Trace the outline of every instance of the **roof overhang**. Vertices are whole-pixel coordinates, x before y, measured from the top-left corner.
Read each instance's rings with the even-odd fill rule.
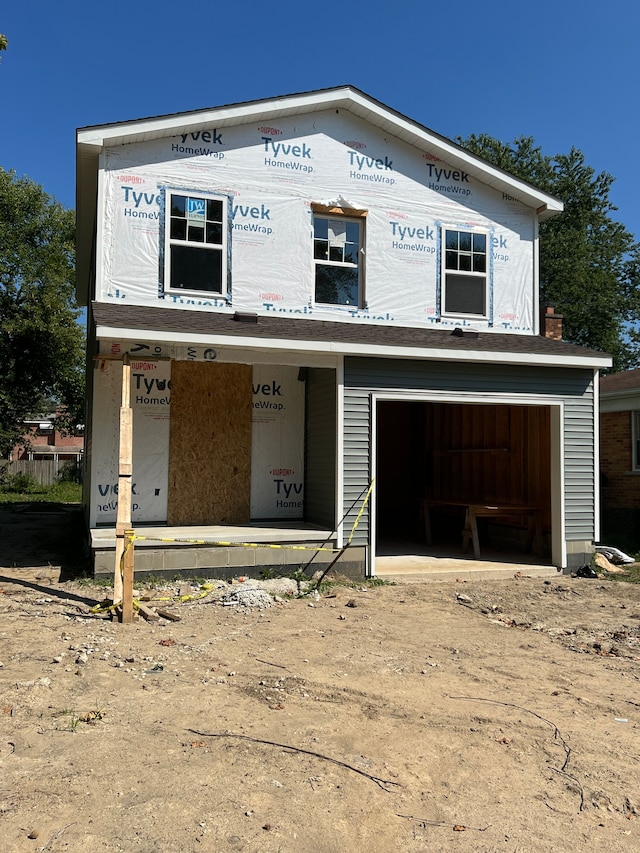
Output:
[[[599,399],[600,412],[640,411],[640,387],[633,389],[627,389],[615,391],[604,391],[600,390]]]
[[[153,140],[215,127],[220,128],[256,122],[275,122],[280,118],[329,110],[346,110],[395,137],[427,153],[435,154],[452,166],[464,171],[478,180],[534,209],[541,221],[563,211],[563,203],[558,199],[517,178],[424,126],[408,118],[351,86],[334,88],[181,113],[82,128],[77,130],[77,185],[76,189],[77,229],[77,278],[79,294],[82,304],[86,303],[96,213],[97,179],[100,153],[107,147]]]
[[[181,333],[156,329],[128,328],[98,324],[96,328],[97,340],[111,340],[185,345],[242,350],[246,353],[247,361],[251,363],[251,352],[266,352],[299,356],[299,364],[304,365],[305,356],[360,357],[370,357],[440,361],[519,365],[526,366],[583,368],[594,370],[605,369],[611,366],[611,356],[586,350],[584,355],[571,354],[494,351],[466,349],[462,351],[442,347],[410,346],[354,343],[343,341],[254,337],[248,335],[231,337],[225,334]]]

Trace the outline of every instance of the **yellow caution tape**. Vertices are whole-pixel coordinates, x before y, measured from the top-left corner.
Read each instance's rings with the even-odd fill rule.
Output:
[[[348,546],[350,544],[353,538],[355,532],[370,496],[372,492],[376,477],[374,477],[371,482],[360,510],[353,525],[350,535],[347,542]]]
[[[111,610],[115,610],[119,606],[121,606],[122,602],[117,602],[112,605],[108,605],[100,604],[95,606],[90,609],[90,612],[93,613],[107,612]]]
[[[198,600],[207,596],[216,586],[210,583],[200,584],[201,592],[197,594],[169,596],[154,598],[153,601],[177,601],[184,602],[192,600]],[[111,611],[123,605],[121,600],[110,605],[100,604],[93,607],[90,612],[95,613]],[[139,610],[142,599],[133,598],[133,608]]]
[[[337,553],[343,549],[325,547],[321,546],[303,546],[299,545],[245,542],[237,542],[217,540],[161,537],[139,535],[135,533],[127,538],[131,541],[145,541],[222,546],[226,547],[251,548],[283,549],[307,551]],[[351,542],[374,487],[375,479],[374,477],[369,486],[364,500],[353,525],[348,540],[349,545]]]
[[[153,541],[173,543],[180,543],[234,547],[282,549],[321,551],[326,551],[334,553],[339,550],[334,548],[276,544],[266,543],[259,543],[237,542],[214,540],[179,538],[157,537],[140,536],[136,534],[130,538],[134,541]]]

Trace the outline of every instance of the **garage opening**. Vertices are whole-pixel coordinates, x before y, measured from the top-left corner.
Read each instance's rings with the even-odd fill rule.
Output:
[[[551,442],[550,409],[546,406],[529,406],[393,400],[377,402],[377,475],[376,554],[382,556],[417,554],[439,556],[476,557],[475,548],[525,560],[533,550],[540,557],[549,557],[551,524]]]

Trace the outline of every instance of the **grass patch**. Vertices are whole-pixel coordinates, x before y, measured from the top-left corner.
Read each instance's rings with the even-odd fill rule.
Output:
[[[95,577],[92,575],[86,574],[74,579],[74,581],[78,586],[90,588],[94,587],[107,589],[113,586],[113,576],[106,576],[108,577],[101,576]]]
[[[392,581],[377,577],[367,578],[351,578],[333,570],[318,585],[315,579],[302,565],[297,568],[289,568],[285,567],[281,570],[270,568],[260,570],[260,579],[265,580],[287,578],[296,582],[298,597],[306,597],[316,591],[320,593],[329,591],[337,587],[349,589],[368,589],[383,586],[394,585]],[[316,567],[316,572],[321,570]]]
[[[356,580],[346,577],[332,578],[329,575],[328,579],[324,580],[320,586],[320,591],[327,590],[337,587],[352,589],[368,589],[385,586],[393,586],[395,582],[382,578],[375,577],[356,579]]]
[[[26,488],[20,490],[20,484],[10,487],[0,487],[0,504],[31,503],[80,503],[82,494],[82,488],[81,484],[66,481],[47,486],[29,483],[24,484]]]
[[[616,573],[612,574],[604,573],[599,576],[613,581],[636,584],[640,584],[640,562],[629,564],[622,567],[627,571],[627,574],[618,574]]]
[[[67,718],[67,722],[65,728],[68,731],[75,732],[81,720],[73,709],[65,709],[55,712],[52,715],[54,719],[60,719]]]

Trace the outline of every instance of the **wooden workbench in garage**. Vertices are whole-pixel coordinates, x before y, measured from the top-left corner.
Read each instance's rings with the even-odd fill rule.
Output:
[[[436,508],[457,507],[465,510],[465,520],[462,532],[462,547],[463,553],[467,553],[468,545],[471,540],[475,559],[480,559],[480,548],[477,519],[483,517],[494,518],[527,517],[528,523],[527,549],[536,554],[542,554],[542,540],[541,517],[539,507],[523,504],[511,504],[505,503],[495,504],[422,498],[422,512],[424,521],[426,541],[428,545],[432,545],[431,516],[431,510]]]

